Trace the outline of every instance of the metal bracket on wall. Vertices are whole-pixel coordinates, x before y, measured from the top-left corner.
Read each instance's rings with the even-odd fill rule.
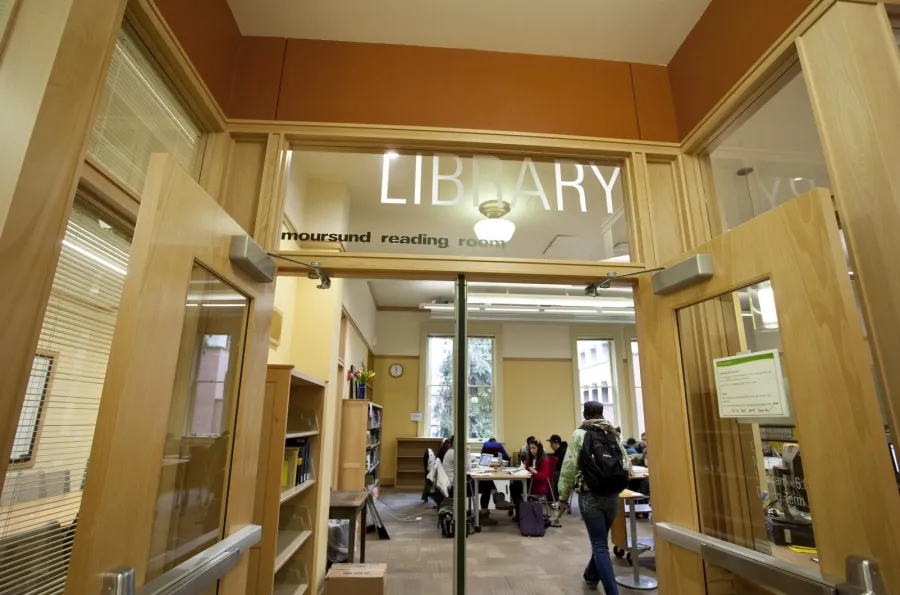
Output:
[[[683,288],[705,281],[712,277],[714,272],[712,256],[708,254],[697,254],[685,260],[654,274],[652,278],[653,292],[659,295],[671,293]]]
[[[260,282],[269,283],[275,280],[275,262],[264,250],[247,235],[235,235],[231,239],[229,258],[234,265],[255,280]]]

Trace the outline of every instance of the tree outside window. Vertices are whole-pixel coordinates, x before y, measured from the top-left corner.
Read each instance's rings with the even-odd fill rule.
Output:
[[[494,339],[490,337],[468,337],[469,376],[468,381],[469,440],[484,440],[493,435]],[[453,433],[452,388],[453,366],[453,337],[429,336],[428,341],[426,388],[429,418],[428,431],[431,437],[448,437]]]

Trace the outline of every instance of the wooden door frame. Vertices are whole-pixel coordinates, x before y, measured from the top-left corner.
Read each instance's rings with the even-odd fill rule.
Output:
[[[700,531],[698,507],[677,315],[678,310],[770,278],[775,292],[782,344],[793,355],[784,367],[790,385],[797,430],[804,448],[804,469],[811,492],[810,501],[822,573],[834,578],[844,578],[845,556],[855,553],[878,561],[890,590],[900,587],[900,537],[894,529],[900,525],[900,500],[882,429],[883,424],[829,191],[817,188],[698,247],[678,259],[698,253],[712,254],[716,274],[708,281],[667,295],[654,295],[650,278],[642,278],[635,291],[638,337],[641,344],[646,426],[655,443],[666,445],[658,450],[653,465],[654,520]],[[707,593],[701,556],[664,542],[657,542],[657,565],[662,593]]]
[[[159,401],[159,395],[171,395],[184,319],[184,308],[192,266],[198,262],[250,299],[236,409],[226,496],[227,502],[224,536],[252,523],[261,418],[275,284],[259,284],[232,266],[229,257],[231,236],[247,234],[169,155],[152,156],[108,364],[99,413],[68,578],[67,592],[89,593],[100,592],[100,574],[120,566],[134,567],[137,586],[144,583],[170,408]],[[244,593],[249,556],[244,556],[239,566],[222,579],[222,593]],[[152,363],[137,359],[153,353]]]

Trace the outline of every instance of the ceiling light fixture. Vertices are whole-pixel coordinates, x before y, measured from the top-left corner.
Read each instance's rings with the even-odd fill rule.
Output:
[[[490,293],[476,293],[468,295],[468,301],[473,304],[483,304],[493,306],[549,306],[598,308],[633,308],[633,299],[575,296],[549,295],[525,295]]]
[[[399,158],[399,154],[395,151],[393,150],[388,150],[385,154],[385,156],[389,159],[393,160]]]
[[[800,177],[795,177],[791,179],[795,182],[799,182],[804,180],[804,178]]]
[[[490,312],[501,312],[524,313],[539,313],[541,310],[538,308],[518,308],[512,307],[508,308],[504,307],[485,307],[483,311]]]
[[[598,310],[580,309],[563,309],[556,308],[544,310],[545,313],[558,314],[573,314],[594,315],[598,314]]]
[[[479,240],[507,242],[512,238],[515,230],[515,224],[511,221],[502,218],[510,212],[511,206],[507,201],[493,200],[489,200],[479,205],[479,212],[488,218],[475,223],[474,230]]]

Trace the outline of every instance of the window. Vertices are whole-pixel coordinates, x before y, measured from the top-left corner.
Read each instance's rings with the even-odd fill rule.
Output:
[[[469,429],[468,440],[485,440],[494,434],[494,368],[495,340],[491,337],[468,337],[469,370],[468,387]],[[426,430],[430,437],[449,437],[453,432],[452,400],[453,352],[454,338],[443,336],[429,336],[427,343],[426,395],[428,400],[428,424]]]
[[[634,389],[637,408],[637,414],[639,435],[645,433],[644,411],[643,407],[641,374],[638,343],[636,339],[632,339],[630,343],[631,348]]]
[[[601,402],[604,406],[604,417],[615,425],[615,412],[613,372],[611,353],[612,349],[612,340],[581,340],[577,341],[577,350],[580,354],[591,353],[587,361],[580,357],[578,370],[579,384],[579,390],[582,404],[589,401]]]
[[[48,548],[46,538],[23,540],[8,564],[0,562],[0,593],[59,593],[64,585],[75,531],[112,340],[131,247],[130,234],[76,197],[65,231],[25,395],[3,488],[0,494],[0,536],[8,541],[30,532],[55,531],[57,544]]]
[[[126,25],[119,33],[87,149],[90,156],[137,193],[142,192],[150,156],[154,153],[168,153],[191,174],[195,173],[199,161],[202,133],[177,94],[170,88],[170,83],[138,37]]]
[[[52,355],[36,354],[33,360],[32,367],[10,457],[10,465],[17,465],[30,463],[34,457],[34,453],[46,397],[48,396],[54,361]]]
[[[187,434],[197,436],[217,436],[221,434],[223,420],[222,409],[224,402],[231,343],[231,336],[222,334],[205,334],[197,347],[202,351],[197,359],[192,394],[193,401],[189,426]]]

